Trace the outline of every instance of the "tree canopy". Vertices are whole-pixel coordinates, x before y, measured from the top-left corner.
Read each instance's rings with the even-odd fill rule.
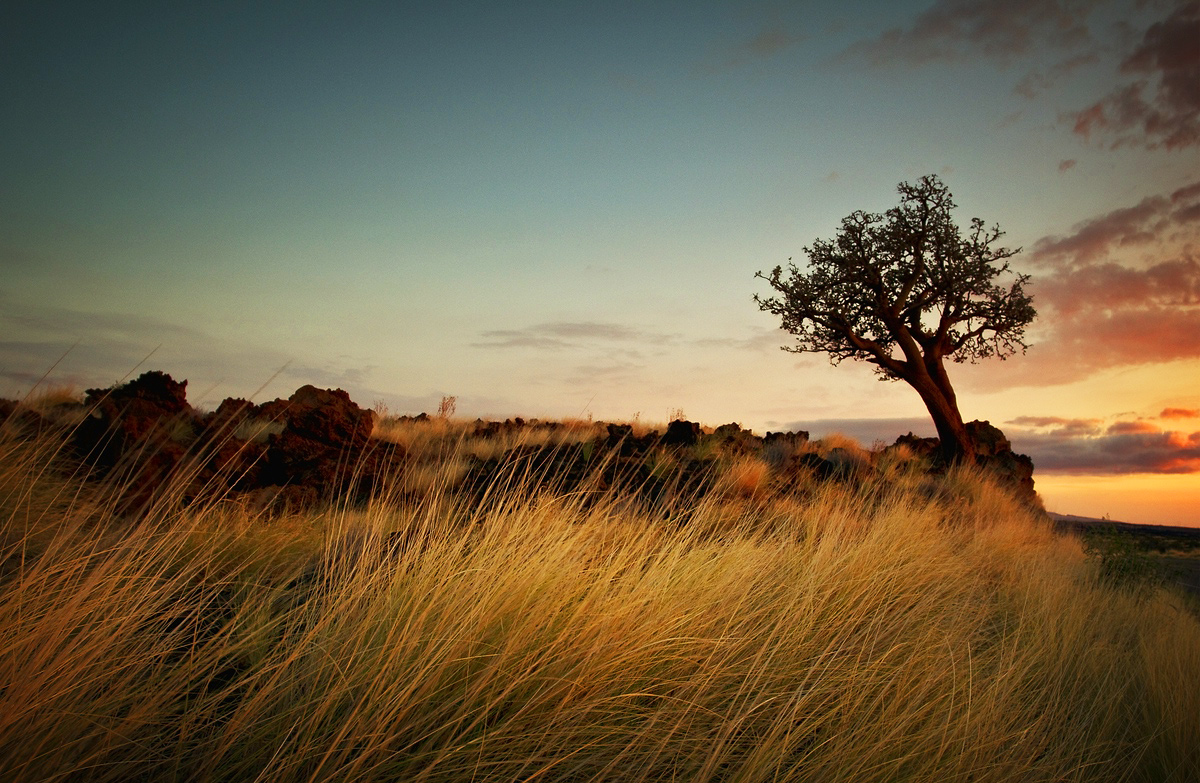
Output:
[[[797,339],[783,350],[827,353],[834,365],[848,358],[870,362],[882,379],[903,380],[915,387],[931,412],[948,457],[967,458],[970,445],[943,362],[947,357],[956,362],[1008,356],[1026,349],[1024,330],[1037,314],[1025,289],[1030,276],[1012,273],[1008,259],[1020,252],[997,245],[1004,232],[974,217],[965,233],[951,218],[955,205],[948,187],[935,175],[927,175],[914,184],[900,183],[901,203],[882,214],[856,211],[844,218],[835,237],[803,248],[809,262],[803,270],[792,263],[755,276],[768,281],[778,295],[754,298],[760,308],[781,318],[781,327]]]

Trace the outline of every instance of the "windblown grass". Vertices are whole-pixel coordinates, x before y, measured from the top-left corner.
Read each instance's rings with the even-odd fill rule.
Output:
[[[461,495],[435,474],[419,494],[400,490],[363,508],[265,518],[228,503],[182,510],[163,503],[136,519],[118,518],[105,501],[49,467],[54,443],[1,440],[0,779],[18,781],[139,780],[686,781],[1186,781],[1200,777],[1200,624],[1172,592],[1109,588],[1075,539],[1062,537],[981,475],[959,471],[934,480],[897,462],[861,484],[811,483],[788,489],[771,484],[768,463],[731,457],[727,474],[703,497],[673,499],[669,511],[619,496],[556,489],[515,473],[500,478],[482,497]]]

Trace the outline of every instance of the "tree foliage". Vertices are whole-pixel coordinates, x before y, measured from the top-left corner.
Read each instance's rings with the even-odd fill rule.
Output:
[[[946,358],[959,362],[1006,356],[1026,349],[1024,330],[1037,314],[1025,289],[1030,276],[1012,273],[1008,260],[1020,251],[998,246],[1003,232],[975,217],[964,233],[951,218],[955,205],[948,187],[934,174],[898,186],[901,203],[882,214],[857,211],[844,218],[834,239],[818,240],[804,250],[809,262],[803,270],[792,263],[755,276],[765,279],[778,295],[754,298],[760,308],[781,318],[781,327],[797,339],[786,351],[827,353],[834,365],[847,358],[870,362],[883,379],[904,380],[915,387],[929,408],[944,443],[952,429],[960,447],[967,445],[953,391],[942,362]]]
[[[905,344],[911,339],[924,356],[945,356],[959,362],[995,356],[1003,358],[1027,347],[1022,334],[1036,314],[1025,288],[1029,275],[1018,275],[1005,287],[995,281],[1010,270],[1008,259],[1020,251],[995,246],[1003,232],[975,217],[965,237],[950,217],[955,206],[948,188],[934,175],[924,177],[915,185],[900,183],[901,204],[882,215],[857,211],[843,219],[838,233],[833,240],[818,240],[804,250],[810,261],[806,272],[789,263],[786,271],[777,265],[769,275],[755,275],[767,280],[781,296],[755,299],[761,309],[781,317],[783,329],[798,339],[787,351],[828,353],[834,365],[849,357],[874,363],[885,379],[904,379],[910,372]]]

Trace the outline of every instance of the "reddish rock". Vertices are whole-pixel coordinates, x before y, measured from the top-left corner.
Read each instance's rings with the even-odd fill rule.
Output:
[[[976,455],[982,457],[990,457],[1012,452],[1011,444],[1002,431],[992,425],[987,421],[976,420],[966,423],[965,427],[969,436],[973,441]]]
[[[270,436],[265,479],[268,483],[310,487],[320,498],[329,499],[348,489],[360,488],[363,482],[374,483],[397,454],[396,448],[381,449],[374,459],[364,462],[375,420],[375,412],[359,408],[344,390],[323,390],[309,385],[299,389],[288,399],[283,432]]]
[[[151,371],[126,384],[105,389],[87,389],[85,405],[89,410],[87,418],[75,429],[72,437],[76,452],[101,476],[115,475],[120,477],[113,485],[120,487],[119,505],[128,508],[143,505],[153,498],[184,459],[196,435],[195,416],[186,399],[186,381],[176,382],[166,373]]]

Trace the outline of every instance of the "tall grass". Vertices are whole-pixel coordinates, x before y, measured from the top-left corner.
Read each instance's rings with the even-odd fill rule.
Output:
[[[119,518],[104,498],[50,468],[54,443],[0,439],[3,564],[0,580],[0,780],[85,780],[740,781],[1185,781],[1200,777],[1200,624],[1169,591],[1115,589],[1102,580],[1075,539],[1064,538],[980,474],[958,471],[935,480],[897,463],[858,483],[772,485],[767,464],[738,456],[709,493],[653,508],[618,495],[563,490],[512,472],[482,496],[457,494],[449,482],[382,496],[367,506],[267,518],[228,503],[188,509],[160,502],[138,518]]]

